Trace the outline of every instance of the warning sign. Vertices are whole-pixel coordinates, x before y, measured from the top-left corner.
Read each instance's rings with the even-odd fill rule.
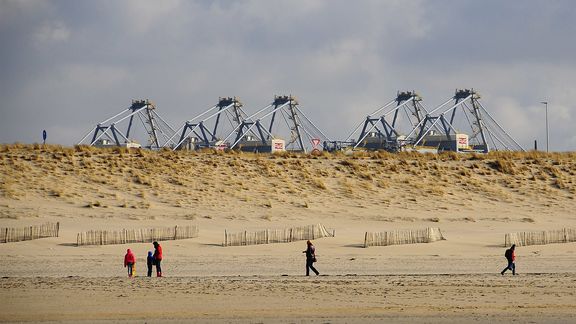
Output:
[[[313,146],[313,148],[315,148],[319,145],[321,140],[316,138],[312,139],[311,138],[311,142]]]

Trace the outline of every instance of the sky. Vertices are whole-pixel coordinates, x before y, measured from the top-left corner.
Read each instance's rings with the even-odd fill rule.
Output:
[[[0,143],[42,143],[42,129],[48,133],[47,143],[74,145],[99,122],[127,108],[133,99],[150,99],[156,103],[158,113],[175,128],[214,105],[221,96],[238,96],[247,112],[255,112],[270,103],[275,95],[291,94],[297,97],[302,111],[331,139],[344,139],[367,115],[395,97],[397,91],[414,90],[422,96],[424,106],[430,110],[452,97],[456,89],[473,88],[481,94],[481,103],[511,136],[526,149],[531,149],[537,139],[539,148],[544,150],[546,137],[545,106],[540,102],[548,101],[550,151],[576,151],[576,145],[576,2],[569,0],[382,0],[378,1],[262,0],[253,1],[105,0],[96,1],[54,0],[0,0]]]

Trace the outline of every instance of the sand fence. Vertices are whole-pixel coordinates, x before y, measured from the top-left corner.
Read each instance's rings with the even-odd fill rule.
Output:
[[[198,226],[194,225],[188,226],[179,226],[158,228],[138,229],[124,229],[116,231],[93,230],[77,234],[77,246],[90,245],[103,245],[116,244],[139,243],[143,243],[157,241],[175,240],[193,238],[198,237],[199,231]]]
[[[565,228],[560,230],[543,231],[533,232],[521,232],[511,233],[505,234],[505,247],[508,247],[515,243],[517,246],[540,245],[550,244],[557,243],[565,243],[576,242],[576,229]]]
[[[58,237],[59,233],[59,222],[55,223],[47,223],[40,225],[29,226],[17,228],[0,228],[0,242],[6,243],[11,242],[15,242],[31,240],[50,237]]]
[[[423,243],[429,243],[441,240],[445,240],[439,228],[425,228],[427,229],[411,230],[400,230],[384,232],[366,232],[365,236],[364,245],[365,248],[372,246],[382,246],[406,244]]]
[[[253,232],[244,231],[235,233],[229,233],[225,229],[225,237],[223,246],[238,246],[264,244],[277,243],[285,243],[303,240],[312,240],[327,237],[335,237],[335,232],[333,229],[330,233],[322,224],[312,225],[280,229],[269,229]]]

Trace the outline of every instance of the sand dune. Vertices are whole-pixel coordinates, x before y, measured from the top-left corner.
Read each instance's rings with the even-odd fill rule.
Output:
[[[26,226],[50,221],[61,222],[60,237],[0,245],[4,259],[1,269],[1,321],[140,321],[255,322],[378,322],[386,319],[396,322],[490,322],[497,319],[544,322],[574,322],[575,243],[523,247],[518,250],[518,276],[502,278],[504,233],[576,227],[576,155],[572,153],[494,153],[486,155],[438,155],[367,153],[312,156],[294,154],[262,155],[241,153],[102,150],[85,147],[68,148],[36,145],[1,145],[0,150],[0,227]],[[197,224],[200,228],[199,238],[163,242],[166,257],[164,263],[166,278],[125,278],[122,258],[126,248],[131,247],[138,257],[137,272],[142,275],[145,253],[153,248],[148,244],[74,247],[77,232],[93,229],[116,229],[182,225]],[[336,231],[336,237],[317,240],[319,277],[303,278],[303,242],[222,248],[223,232],[280,228],[320,223]],[[362,248],[364,232],[423,228],[429,226],[440,227],[447,241],[424,244]]]

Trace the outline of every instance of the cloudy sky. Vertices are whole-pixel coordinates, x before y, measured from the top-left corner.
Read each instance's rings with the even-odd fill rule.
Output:
[[[293,94],[299,99],[301,109],[332,139],[343,139],[368,114],[394,97],[398,90],[415,90],[420,93],[427,108],[434,108],[452,96],[456,88],[475,88],[481,93],[483,105],[524,148],[531,148],[537,139],[541,149],[545,147],[545,110],[540,101],[549,101],[550,149],[556,151],[576,151],[576,5],[575,1],[535,0],[441,0],[321,1],[309,0],[211,1],[145,0],[121,1],[32,1],[0,0],[0,143],[41,142],[42,129],[48,130],[48,142],[73,146],[92,126],[128,107],[132,98],[149,98],[155,102],[162,117],[176,127],[215,104],[219,96],[239,96],[249,113],[268,105],[275,94]]]

